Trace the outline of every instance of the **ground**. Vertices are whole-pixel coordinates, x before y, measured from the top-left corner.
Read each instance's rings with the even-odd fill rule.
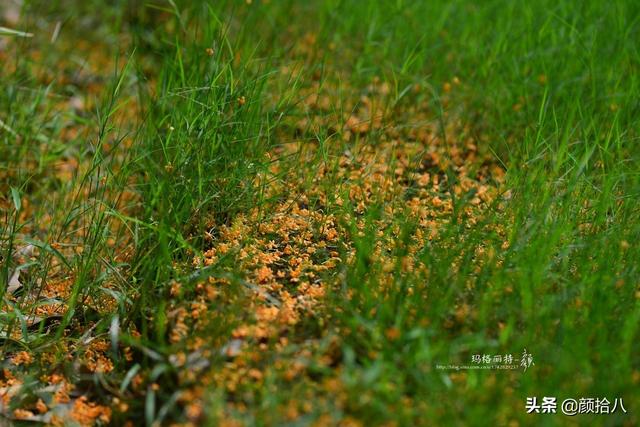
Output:
[[[0,380],[0,424],[95,425],[637,425],[640,388],[640,233],[639,68],[640,6],[631,0],[620,3],[551,1],[432,2],[264,1],[54,2],[4,0],[0,2],[0,297],[0,343],[3,357]],[[571,398],[581,403],[578,416],[563,415],[561,404]],[[550,396],[557,405],[550,414],[535,405]]]

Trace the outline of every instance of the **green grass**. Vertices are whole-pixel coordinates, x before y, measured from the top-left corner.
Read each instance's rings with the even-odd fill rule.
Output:
[[[375,425],[636,425],[640,394],[640,204],[640,85],[640,3],[545,1],[432,2],[319,0],[306,2],[112,2],[25,2],[18,25],[1,24],[34,37],[0,33],[4,46],[0,75],[1,298],[0,327],[5,368],[20,371],[24,385],[10,409],[34,407],[41,374],[61,373],[91,400],[116,408],[113,397],[130,405],[126,413],[114,409],[112,423],[148,424],[191,421],[210,426],[232,418],[249,425],[319,425],[353,421]],[[252,227],[271,221],[276,204],[308,193],[305,203],[338,224],[340,265],[319,275],[328,290],[322,306],[283,333],[289,344],[280,347],[276,338],[248,343],[246,366],[264,372],[262,381],[242,382],[232,391],[210,378],[235,370],[220,353],[235,328],[252,320],[254,299],[251,271],[243,271],[238,251],[231,251],[210,266],[196,270],[191,260],[221,242],[221,227],[249,217]],[[485,179],[500,195],[470,217],[464,214],[475,194],[455,194],[460,171],[454,164],[427,171],[444,179],[439,196],[452,202],[453,212],[437,218],[439,236],[414,248],[419,227],[407,204],[413,194],[373,197],[363,214],[348,199],[353,179],[340,174],[343,154],[384,148],[391,127],[404,139],[427,125],[451,159],[457,146],[471,139],[478,148],[478,160],[466,165],[470,178],[479,179],[491,166],[505,170],[505,180]],[[191,379],[173,359],[179,353],[196,354],[187,340],[173,342],[174,311],[198,301],[198,286],[210,277],[229,279],[208,308],[208,324],[189,333],[204,340],[207,375]],[[525,399],[531,397],[624,399],[628,414],[566,416],[525,413]],[[342,139],[344,118],[366,104],[374,78],[389,85],[389,94],[381,99],[384,127]],[[437,365],[470,364],[473,354],[521,354],[525,347],[535,358],[529,370],[443,371]],[[30,320],[46,283],[66,280],[65,311],[33,325]],[[114,369],[106,374],[77,369],[90,336],[108,340]],[[39,248],[21,269],[22,290],[10,299],[7,290],[15,265],[13,253],[28,243]],[[194,418],[179,393],[195,390],[205,414]],[[307,107],[304,100],[313,93],[331,96],[332,106],[320,112]],[[306,368],[293,382],[280,367],[303,358]],[[17,369],[9,359],[25,349],[37,362]],[[82,62],[97,50],[107,64],[90,71]],[[80,166],[68,176],[57,175],[58,164],[73,158]],[[297,418],[288,415],[284,409],[292,402],[308,405]],[[239,239],[248,246],[263,236],[255,231]],[[419,168],[426,145],[405,169]],[[138,372],[145,380],[138,390],[130,382]],[[75,109],[68,101],[80,98],[88,108]],[[63,28],[54,44],[51,35],[58,21]],[[340,379],[339,391],[327,386],[329,379]],[[106,296],[114,298],[109,307],[96,303]],[[330,257],[321,251],[314,255],[320,264]],[[183,285],[178,296],[170,290],[177,281]],[[124,357],[124,346],[133,349],[130,360]],[[421,268],[406,269],[405,258]],[[296,283],[284,284],[296,296]]]

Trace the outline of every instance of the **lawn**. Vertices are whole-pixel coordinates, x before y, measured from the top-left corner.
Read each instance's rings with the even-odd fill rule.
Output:
[[[154,0],[150,1],[0,0],[0,425],[233,426],[516,426],[543,425],[634,426],[640,421],[640,2],[589,0],[392,1],[322,0]]]

